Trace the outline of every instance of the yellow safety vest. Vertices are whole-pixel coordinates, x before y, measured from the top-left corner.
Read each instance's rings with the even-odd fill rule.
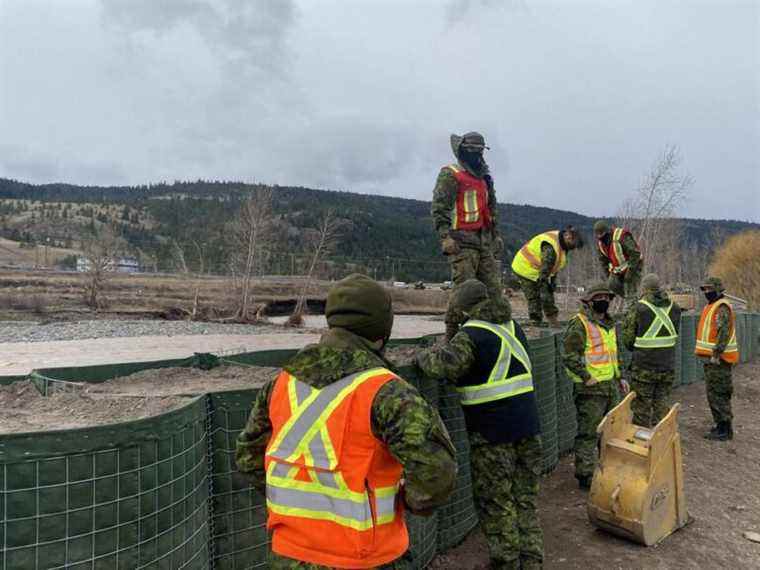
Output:
[[[669,315],[673,305],[672,300],[666,310],[662,308],[654,305],[645,300],[638,301],[649,308],[654,314],[654,318],[651,324],[642,336],[637,336],[634,344],[635,348],[649,349],[656,348],[670,348],[675,346],[677,341],[678,337],[675,327]],[[668,335],[659,336],[664,327],[667,331]]]
[[[535,282],[539,279],[541,264],[541,247],[544,242],[549,243],[555,251],[556,255],[556,259],[555,264],[551,271],[550,275],[554,277],[566,264],[566,252],[561,248],[559,238],[559,231],[555,230],[542,233],[534,237],[525,244],[516,254],[513,259],[512,266],[513,272],[517,275]]]
[[[532,367],[527,350],[516,336],[514,321],[505,326],[478,320],[468,320],[462,328],[479,328],[487,330],[498,336],[501,341],[501,348],[496,362],[487,380],[483,384],[457,387],[461,400],[461,405],[475,405],[511,397],[530,392],[534,390],[531,371]],[[512,358],[517,358],[527,372],[508,376]]]
[[[576,317],[583,323],[586,333],[586,340],[584,357],[586,368],[590,376],[598,382],[608,381],[620,376],[619,369],[616,332],[614,327],[608,330],[592,322],[583,314],[579,313]],[[583,379],[570,370],[566,368],[566,373],[575,383],[584,383]]]

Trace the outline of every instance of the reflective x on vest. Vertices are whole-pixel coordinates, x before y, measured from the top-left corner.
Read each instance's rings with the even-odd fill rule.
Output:
[[[623,250],[621,241],[627,230],[615,227],[613,231],[611,241],[609,247],[605,246],[600,240],[598,246],[602,254],[609,259],[608,267],[610,272],[618,274],[623,273],[628,269],[628,262]]]
[[[267,471],[267,505],[270,510],[282,515],[330,521],[357,530],[367,530],[373,527],[373,514],[368,493],[349,490],[339,467],[340,449],[334,446],[327,428],[327,422],[332,412],[355,390],[365,381],[381,373],[389,373],[383,369],[374,369],[352,375],[319,390],[290,377],[288,387],[292,414],[266,452],[271,461]],[[393,522],[395,514],[395,497],[398,489],[394,487],[375,489],[376,524]]]
[[[669,315],[673,305],[672,300],[666,310],[662,308],[654,305],[645,300],[638,301],[649,308],[654,314],[654,318],[651,324],[642,336],[636,337],[634,345],[637,348],[649,349],[654,348],[670,348],[676,345],[678,336],[676,332],[675,327]],[[667,331],[667,335],[660,335],[663,329]]]
[[[608,330],[590,321],[582,312],[576,316],[583,323],[586,333],[586,340],[584,356],[587,373],[598,382],[603,382],[618,377],[619,373],[616,332],[614,327]],[[566,368],[567,375],[576,383],[583,383],[582,379],[570,370]]]
[[[552,276],[556,275],[566,264],[566,253],[560,245],[558,230],[543,233],[535,236],[524,245],[516,254],[512,263],[512,268],[515,274],[519,276],[533,281],[537,281],[540,275],[540,269],[542,264],[541,257],[541,247],[543,243],[549,243],[555,251],[556,257],[555,263],[550,272]]]
[[[486,382],[480,385],[457,387],[457,391],[461,394],[461,405],[475,405],[511,397],[533,391],[531,364],[528,353],[525,348],[515,335],[514,321],[510,321],[508,327],[479,320],[469,320],[462,327],[467,328],[479,328],[487,330],[497,335],[501,341],[501,348],[496,362]],[[513,356],[526,368],[524,373],[512,376],[508,376]]]
[[[732,363],[738,362],[739,358],[739,352],[736,334],[735,317],[733,309],[730,303],[725,299],[721,299],[711,304],[705,306],[702,312],[698,326],[695,353],[700,356],[709,357],[713,355],[717,342],[717,312],[719,307],[724,305],[727,306],[730,312],[730,324],[731,330],[729,340],[721,356],[724,361]]]

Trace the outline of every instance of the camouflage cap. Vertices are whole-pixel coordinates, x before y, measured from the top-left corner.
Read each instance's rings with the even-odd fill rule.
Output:
[[[593,284],[586,290],[581,298],[582,301],[590,301],[594,297],[598,295],[606,295],[610,297],[614,297],[614,293],[608,287],[606,282],[597,282]]]
[[[642,291],[649,292],[658,291],[661,287],[660,280],[657,274],[649,273],[642,278],[641,285]]]
[[[607,233],[610,229],[610,224],[605,220],[599,220],[594,223],[593,230],[595,234],[602,234]]]
[[[325,313],[329,328],[343,328],[371,341],[389,338],[393,323],[392,299],[389,293],[379,284],[367,276],[359,274],[352,274],[333,285],[328,292],[326,303]]]
[[[722,281],[719,277],[709,276],[703,283],[699,288],[703,290],[707,288],[713,288],[716,292],[721,293],[725,291]]]
[[[469,279],[456,288],[452,296],[451,301],[456,308],[462,311],[467,311],[479,303],[488,298],[488,291],[486,285],[477,279]]]
[[[461,148],[468,148],[472,150],[481,151],[484,149],[488,149],[489,147],[485,145],[485,140],[482,134],[475,132],[469,132],[462,135],[451,134],[450,138],[452,150],[457,157],[460,149]]]

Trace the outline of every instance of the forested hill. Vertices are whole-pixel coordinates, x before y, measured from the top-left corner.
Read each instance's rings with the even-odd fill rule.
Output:
[[[51,238],[57,242],[68,239],[74,247],[83,234],[103,224],[117,225],[127,242],[137,250],[154,256],[159,269],[171,269],[171,244],[192,241],[203,244],[207,249],[206,269],[224,273],[229,247],[228,224],[237,217],[242,199],[263,185],[202,181],[127,187],[104,187],[51,184],[36,185],[0,178],[0,232],[3,237],[38,242]],[[273,191],[274,211],[286,227],[287,243],[275,256],[283,258],[308,251],[308,245],[301,238],[317,227],[324,213],[332,208],[345,221],[344,235],[332,258],[373,267],[380,275],[391,271],[401,278],[445,276],[447,270],[430,220],[430,202],[417,200],[295,187],[274,186]],[[500,204],[500,221],[509,254],[535,233],[573,224],[590,237],[594,219],[577,213],[527,205]],[[683,220],[684,239],[701,246],[707,245],[716,233],[727,235],[758,225],[735,221],[713,220]]]

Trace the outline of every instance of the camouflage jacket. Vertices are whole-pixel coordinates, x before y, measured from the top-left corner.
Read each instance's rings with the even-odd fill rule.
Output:
[[[563,339],[563,363],[564,367],[586,381],[590,376],[586,369],[585,358],[586,329],[576,314],[568,323]],[[581,393],[587,395],[608,395],[610,382],[602,382],[591,386],[585,386],[585,384],[576,384],[577,390]],[[590,321],[608,330],[615,328],[615,322],[607,313],[600,321],[589,308],[584,307],[580,310]]]
[[[552,275],[552,271],[557,259],[557,253],[552,245],[547,242],[543,242],[541,245],[541,266],[539,272],[539,279],[548,281]]]
[[[441,240],[449,235],[466,246],[487,246],[498,233],[498,211],[495,191],[492,183],[488,183],[488,204],[493,225],[491,230],[482,232],[460,231],[451,232],[452,216],[455,208],[458,188],[458,183],[450,168],[444,166],[439,174],[435,185],[431,207],[431,213],[435,229]],[[459,165],[466,169],[471,175],[481,178],[488,175],[487,166],[485,172],[480,174],[476,173],[460,161]]]
[[[727,306],[722,306],[718,309],[716,317],[717,331],[716,346],[713,353],[717,356],[724,352],[727,345],[730,339],[731,325],[731,312]]]
[[[629,267],[627,274],[638,274],[641,269],[641,254],[637,243],[631,234],[627,233],[620,242],[625,256],[628,261]],[[598,260],[604,275],[609,274],[609,258],[598,250]]]
[[[674,369],[675,348],[635,348],[634,346],[637,336],[644,333],[648,327],[647,322],[652,323],[652,317],[647,317],[642,315],[651,315],[651,311],[643,307],[638,303],[633,303],[629,308],[624,318],[619,339],[628,350],[633,352],[633,364],[645,369],[665,371]],[[657,307],[667,308],[672,303],[666,292],[662,291],[646,293],[639,298],[648,302]],[[674,301],[670,314],[676,332],[679,332],[681,309]]]
[[[443,504],[453,489],[456,476],[456,464],[454,447],[437,411],[430,406],[411,385],[401,379],[388,382],[379,390],[373,403],[371,420],[374,435],[386,444],[393,455],[404,467],[404,492],[405,502],[412,512],[424,512]],[[367,341],[343,329],[334,328],[323,335],[319,344],[307,346],[285,364],[282,368],[300,380],[316,388],[324,387],[354,373],[376,367],[390,367],[388,363],[374,351]],[[265,487],[264,455],[273,430],[269,416],[269,403],[274,383],[274,379],[260,390],[245,428],[237,440],[236,459],[239,471],[249,475],[253,486],[263,491]]]

